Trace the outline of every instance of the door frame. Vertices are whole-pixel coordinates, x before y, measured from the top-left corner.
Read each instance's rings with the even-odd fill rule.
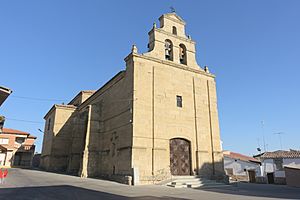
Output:
[[[255,183],[256,181],[256,174],[255,170],[247,170],[248,172],[248,176],[250,184],[251,183]]]
[[[192,152],[191,147],[192,149],[191,141],[185,138],[179,137],[173,137],[175,138],[170,138],[169,141],[169,150],[171,150],[171,140],[178,139],[183,140],[187,142],[189,146],[189,153],[188,151],[189,155],[189,175],[193,175],[192,162]],[[169,156],[170,170],[170,174],[173,176],[189,176],[187,175],[173,175],[171,169],[171,151],[169,151]]]

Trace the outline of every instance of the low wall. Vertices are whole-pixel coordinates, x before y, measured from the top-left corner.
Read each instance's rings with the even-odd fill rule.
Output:
[[[284,185],[286,184],[286,178],[284,177],[274,177],[274,182],[275,184]]]
[[[256,179],[256,183],[267,184],[267,182],[268,182],[266,177],[262,176],[257,176]]]
[[[236,181],[240,181],[249,182],[249,176],[247,175],[229,175],[230,179]]]
[[[109,180],[124,184],[128,185],[132,185],[133,184],[132,181],[132,176],[126,175],[101,175],[103,176],[98,176],[98,178]]]
[[[299,187],[300,187],[300,168],[286,167],[284,167],[286,178],[286,184],[290,186]]]

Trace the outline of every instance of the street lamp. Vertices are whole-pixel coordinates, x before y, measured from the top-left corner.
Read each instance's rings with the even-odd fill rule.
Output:
[[[38,129],[39,132],[43,133],[45,132],[40,129]]]

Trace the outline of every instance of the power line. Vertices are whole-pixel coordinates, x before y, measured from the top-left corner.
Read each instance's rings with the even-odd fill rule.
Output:
[[[44,124],[44,122],[36,121],[24,120],[20,119],[8,118],[7,117],[4,119],[8,120],[15,121],[23,122],[32,123]]]
[[[263,142],[264,152],[266,152],[266,145],[264,133],[264,124],[265,126],[263,119],[261,122],[262,130]]]
[[[41,124],[45,124],[45,122],[38,121],[34,121],[19,119],[9,118],[5,117],[5,119],[11,121],[15,121],[27,123],[32,123]],[[84,123],[73,123],[71,124],[80,125],[84,125]],[[66,122],[62,123],[54,123],[55,125],[60,124],[66,124]]]
[[[103,123],[114,118],[118,117],[123,114],[129,112],[127,111],[132,112],[132,110],[133,109],[130,108],[126,109],[112,116],[110,116],[104,119],[100,120],[92,120],[90,121],[95,121],[101,123]],[[23,122],[28,123],[45,124],[45,122],[37,121],[26,120],[22,119],[18,119],[5,117],[6,120],[15,121]],[[74,125],[85,125],[85,123],[83,122],[79,122],[75,123],[71,123]],[[60,123],[56,122],[53,124],[57,125],[60,124],[64,124],[68,123],[67,121],[65,122]]]
[[[19,96],[13,95],[9,97],[11,98],[24,99],[28,100],[41,101],[56,101],[65,102],[68,100],[58,99],[54,99],[40,98],[31,97]]]
[[[11,121],[15,121],[29,123],[44,124],[45,124],[45,122],[37,121],[26,120],[20,119],[9,118],[5,117],[5,119]],[[67,122],[63,123],[54,123],[55,125],[60,124],[64,124]],[[82,125],[84,123],[72,123],[74,124],[78,124]]]

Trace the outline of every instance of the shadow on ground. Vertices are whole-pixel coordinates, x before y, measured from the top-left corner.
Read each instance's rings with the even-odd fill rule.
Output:
[[[289,199],[300,199],[300,188],[285,186],[287,185],[277,185],[265,184],[243,183],[237,183],[233,185],[231,186],[233,187],[226,187],[222,188],[218,187],[212,188],[203,188],[200,190],[218,193],[235,195],[251,197],[264,197],[268,198]]]
[[[86,199],[91,200],[98,199],[105,200],[128,200],[126,199],[135,200],[154,200],[158,199],[163,200],[186,200],[186,199],[170,197],[160,197],[150,196],[128,197],[114,194],[103,192],[91,190],[83,188],[66,185],[60,185],[56,186],[51,186],[31,187],[9,188],[0,188],[0,199],[3,200],[42,200],[40,199],[47,200],[81,200]]]

